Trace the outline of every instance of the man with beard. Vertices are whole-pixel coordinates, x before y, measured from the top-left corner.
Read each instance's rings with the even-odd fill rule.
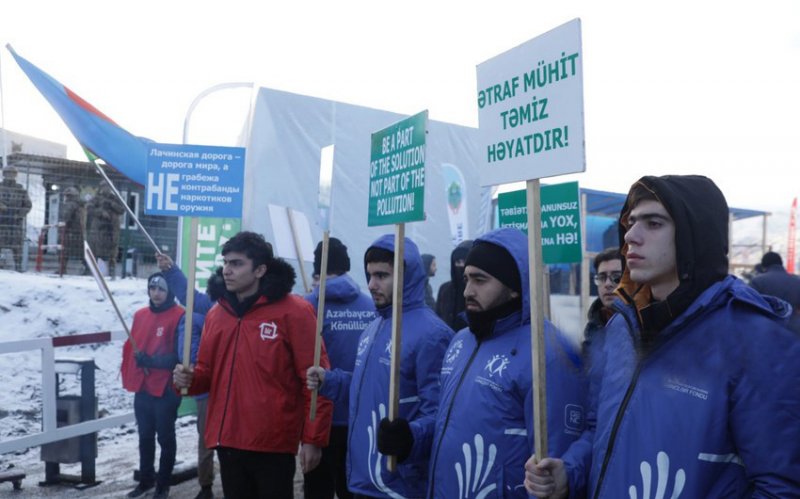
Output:
[[[428,498],[476,497],[495,498],[528,498],[523,484],[524,466],[534,442],[533,391],[531,360],[531,332],[527,237],[518,229],[504,228],[492,231],[477,239],[465,259],[465,298],[468,327],[457,333],[446,352],[441,373],[441,396],[431,454]],[[561,455],[583,430],[585,385],[578,350],[551,324],[545,321],[546,389],[548,443],[552,455]]]
[[[359,341],[354,370],[349,373],[340,369],[328,370],[313,367],[308,370],[308,389],[320,388],[320,393],[336,401],[349,400],[349,430],[347,460],[349,489],[359,498],[368,497],[388,498],[407,497],[423,497],[426,489],[429,451],[435,415],[439,398],[439,373],[444,352],[453,333],[424,302],[424,282],[426,275],[417,246],[409,239],[405,238],[402,308],[402,324],[399,392],[399,417],[390,423],[386,418],[392,349],[392,324],[394,269],[394,235],[383,235],[366,250],[364,261],[369,288],[379,316],[365,330]],[[405,437],[394,445],[381,446],[379,432],[396,425],[403,425],[400,429]],[[394,471],[387,471],[386,455],[396,455],[398,464]],[[411,444],[414,440],[419,443],[414,451]]]

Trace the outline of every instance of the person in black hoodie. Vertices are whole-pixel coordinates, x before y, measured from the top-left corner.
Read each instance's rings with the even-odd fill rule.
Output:
[[[465,259],[473,244],[473,240],[464,240],[451,252],[450,266],[451,280],[442,284],[439,289],[436,301],[436,312],[439,317],[455,331],[459,331],[468,325],[462,314],[465,309],[465,300],[463,295],[465,287],[464,278]]]
[[[800,395],[798,391],[800,342],[785,326],[791,309],[783,300],[761,295],[727,271],[729,209],[721,190],[706,176],[645,176],[632,185],[620,215],[620,245],[625,264],[617,295],[622,299],[614,303],[617,312],[606,326],[602,354],[598,357],[599,387],[592,386],[586,431],[560,459],[532,457],[526,464],[526,489],[532,496],[553,498],[585,496],[597,498],[642,497],[798,497],[800,460]]]

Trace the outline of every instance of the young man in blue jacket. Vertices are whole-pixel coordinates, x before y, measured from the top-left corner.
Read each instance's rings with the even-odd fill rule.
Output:
[[[763,297],[728,272],[728,206],[722,193],[710,179],[700,176],[646,176],[633,184],[620,215],[621,250],[626,262],[616,304],[619,313],[609,322],[600,362],[605,357],[595,405],[588,415],[589,430],[559,459],[546,458],[537,463],[535,455],[526,464],[526,489],[537,497],[579,497],[610,498],[629,497],[716,498],[741,497],[800,497],[800,362],[800,340],[783,326],[791,310],[784,301]]]
[[[331,237],[329,241],[323,325],[322,336],[332,368],[352,372],[354,368],[359,339],[366,328],[376,315],[375,306],[370,296],[366,295],[349,275],[350,261],[346,246],[337,238]],[[322,456],[319,464],[315,469],[304,475],[304,491],[306,499],[333,499],[334,493],[338,499],[350,499],[354,496],[347,488],[346,461],[348,426],[348,400],[335,401],[329,445],[322,449]],[[322,245],[320,241],[314,252],[314,278],[317,283],[321,271]],[[316,313],[319,303],[319,286],[304,298],[313,305]]]
[[[320,394],[336,402],[349,399],[349,427],[347,461],[348,488],[358,497],[399,498],[421,498],[426,494],[428,459],[439,395],[439,374],[444,354],[453,332],[424,302],[426,273],[417,246],[409,239],[405,238],[400,376],[400,401],[398,421],[404,420],[417,445],[412,449],[410,444],[392,451],[399,463],[395,471],[389,473],[385,455],[379,452],[377,441],[379,426],[386,424],[387,407],[391,357],[391,332],[393,300],[394,258],[394,235],[383,235],[366,250],[365,267],[370,291],[379,316],[366,328],[359,341],[354,369],[351,373],[340,369],[327,370],[311,367],[306,374],[309,389],[320,387]]]
[[[428,498],[528,498],[523,484],[525,463],[534,444],[529,276],[527,237],[517,229],[504,228],[492,231],[477,239],[466,257],[464,273],[465,284],[464,293],[468,326],[456,334],[446,353],[442,368],[440,405],[437,413],[429,479]],[[583,432],[585,387],[579,351],[547,321],[545,329],[548,429],[548,441],[552,455],[560,455]]]

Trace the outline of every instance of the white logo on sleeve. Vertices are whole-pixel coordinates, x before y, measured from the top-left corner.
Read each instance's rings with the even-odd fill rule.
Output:
[[[272,340],[278,337],[277,330],[277,326],[273,321],[268,323],[262,323],[259,325],[260,331],[260,336],[262,340]]]
[[[489,372],[490,377],[498,376],[502,376],[503,372],[509,364],[510,360],[504,355],[498,355],[496,354],[488,361],[484,369]]]
[[[445,362],[446,364],[450,364],[454,362],[458,357],[463,347],[463,339],[459,339],[452,344],[449,349],[446,353]]]
[[[640,465],[640,469],[642,480],[641,496],[637,492],[637,488],[634,484],[629,487],[629,495],[630,499],[648,498],[659,499],[664,499],[668,497],[672,499],[679,498],[685,485],[686,475],[684,469],[678,469],[675,474],[671,495],[667,496],[667,489],[670,476],[669,461],[669,457],[664,451],[659,451],[657,455],[657,463],[656,489],[654,495],[652,490],[653,482],[652,470],[650,463],[646,461],[642,461]]]

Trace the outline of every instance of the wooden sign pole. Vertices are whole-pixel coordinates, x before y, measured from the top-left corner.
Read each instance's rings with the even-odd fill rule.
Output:
[[[404,266],[404,222],[395,225],[395,239],[393,273],[393,287],[392,332],[391,336],[392,340],[389,393],[388,419],[392,421],[399,417],[399,403],[402,325]],[[396,456],[387,456],[387,469],[391,472],[396,471]]]
[[[540,183],[538,179],[527,180],[526,187],[528,231],[529,271],[531,330],[531,357],[532,363],[534,446],[537,459],[542,459],[548,455],[547,436],[546,377],[545,368],[546,364],[544,338],[543,295],[543,288],[541,281],[543,274],[543,262],[541,242],[541,206]]]
[[[314,351],[314,367],[320,367],[322,339],[322,332],[324,324],[324,313],[327,275],[329,243],[329,231],[323,231],[322,250],[320,266],[319,289],[319,296],[317,309],[316,328]],[[311,397],[310,420],[314,420],[316,415],[318,392],[318,388],[312,391]]]

